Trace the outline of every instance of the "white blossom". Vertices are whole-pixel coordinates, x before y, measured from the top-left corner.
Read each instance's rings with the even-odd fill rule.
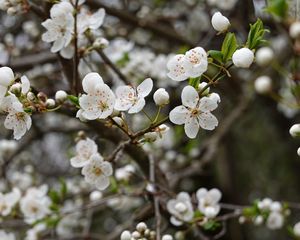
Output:
[[[224,32],[229,28],[230,24],[230,22],[227,17],[223,16],[220,12],[216,12],[212,17],[211,22],[214,29],[219,32]]]
[[[217,216],[220,211],[220,207],[219,202],[222,196],[221,192],[217,189],[215,188],[208,191],[208,190],[204,188],[200,188],[197,192],[196,195],[198,202],[198,207],[201,212],[208,218],[213,218]]]
[[[0,215],[4,216],[8,216],[11,212],[14,206],[17,204],[21,197],[21,193],[19,189],[15,188],[14,188],[12,192],[6,193],[7,194],[0,193]]]
[[[89,163],[91,157],[98,152],[98,148],[96,143],[91,139],[89,138],[85,138],[87,139],[81,140],[76,144],[76,156],[72,158],[71,159],[70,161],[72,166],[76,168],[80,168],[84,166]]]
[[[47,216],[50,212],[50,208],[51,202],[50,198],[47,195],[48,187],[45,185],[40,186],[42,187],[37,188],[33,187],[28,189],[26,192],[25,196],[21,199],[20,204],[20,208],[25,218],[25,222],[28,223],[33,223],[38,220],[40,220]]]
[[[10,86],[13,82],[15,77],[13,72],[11,68],[7,67],[1,67],[0,70],[0,104],[7,91],[8,86]]]
[[[127,231],[123,231],[120,238],[122,240],[131,240],[132,238],[130,231],[126,230]]]
[[[198,93],[192,86],[187,86],[183,89],[181,97],[183,105],[177,107],[173,109],[170,113],[169,118],[170,116],[170,121],[176,124],[180,125],[184,124],[185,134],[190,138],[194,138],[196,137],[200,127],[207,130],[212,130],[218,125],[218,121],[214,115],[210,113],[217,108],[218,104],[215,98],[207,97],[202,97],[200,100]]]
[[[70,41],[71,42],[74,29],[74,18],[72,12],[74,7],[68,2],[59,2],[61,3],[54,4],[50,11],[51,18],[46,20],[42,24],[48,31],[42,35],[42,40],[46,42],[53,42],[53,45],[51,49],[52,53],[58,52],[69,45]]]
[[[300,124],[295,124],[290,128],[289,132],[292,137],[296,137],[300,136]]]
[[[109,86],[104,83],[101,77],[98,73],[90,73],[85,76],[82,82],[83,89],[88,94],[84,94],[79,98],[79,102],[81,109],[81,115],[86,119],[90,120],[101,119],[105,119],[113,113],[115,102],[115,96]]]
[[[105,10],[101,8],[96,12],[92,14],[89,13],[86,9],[82,9],[80,13],[77,17],[78,24],[77,26],[78,30],[78,34],[82,34],[87,30],[89,29],[94,30],[98,29],[103,23],[105,16]]]
[[[241,68],[249,68],[252,63],[253,63],[254,59],[254,54],[250,49],[246,48],[242,48],[235,51],[232,57],[232,60],[235,66]]]
[[[2,103],[0,107],[3,112],[7,113],[7,115],[4,124],[5,128],[10,129],[14,131],[14,139],[19,140],[26,132],[28,130],[31,128],[32,121],[29,115],[25,112],[24,111],[23,106],[15,96],[16,95],[9,95],[3,99]]]
[[[194,214],[192,205],[191,200],[189,194],[185,192],[182,192],[177,195],[176,199],[172,199],[167,202],[167,209],[172,216],[170,220],[173,225],[178,226],[182,225],[184,221],[185,222],[188,222],[192,220]]]
[[[103,190],[107,188],[109,185],[109,176],[111,176],[113,172],[112,166],[110,162],[104,161],[103,157],[98,154],[94,154],[90,159],[89,163],[85,165],[82,169],[82,173],[84,176],[86,181],[91,184],[96,186],[99,190]]]
[[[147,78],[139,85],[135,88],[131,86],[119,86],[116,90],[116,95],[117,99],[116,100],[115,109],[119,111],[128,111],[129,114],[137,113],[141,111],[144,107],[146,102],[145,101],[145,97],[149,95],[152,90],[153,86],[153,82],[151,78]]]
[[[282,214],[277,212],[271,212],[268,217],[267,220],[266,224],[268,228],[272,230],[276,230],[282,228],[284,224],[284,218]]]

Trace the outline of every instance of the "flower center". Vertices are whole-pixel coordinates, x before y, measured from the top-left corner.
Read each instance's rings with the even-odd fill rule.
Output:
[[[200,110],[196,109],[192,109],[191,114],[193,117],[198,116],[200,114]]]
[[[93,173],[97,176],[103,175],[102,174],[102,170],[100,168],[96,167],[93,168]]]

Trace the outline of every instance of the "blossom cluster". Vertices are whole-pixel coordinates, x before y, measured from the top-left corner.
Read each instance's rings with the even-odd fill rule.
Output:
[[[192,223],[193,221],[201,221],[201,224],[205,224],[208,220],[216,217],[219,213],[221,208],[220,207],[219,202],[222,196],[221,192],[217,189],[208,190],[204,188],[200,188],[196,193],[197,203],[198,201],[198,207],[197,211],[198,211],[200,215],[200,219],[194,219],[195,213],[192,201],[190,196],[187,192],[182,192],[177,195],[176,199],[172,199],[168,201],[167,206],[168,211],[172,215],[170,219],[171,223],[176,226],[179,226],[185,223]]]

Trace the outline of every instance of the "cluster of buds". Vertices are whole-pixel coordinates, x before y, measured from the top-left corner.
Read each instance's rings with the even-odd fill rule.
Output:
[[[7,14],[12,15],[14,15],[18,13],[23,11],[26,7],[27,6],[26,1],[18,0],[0,0],[0,9],[7,12]]]

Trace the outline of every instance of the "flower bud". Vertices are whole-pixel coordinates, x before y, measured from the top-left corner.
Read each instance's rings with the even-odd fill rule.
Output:
[[[156,141],[158,136],[156,132],[149,132],[144,134],[144,138],[146,142],[154,142]]]
[[[295,21],[297,22],[292,23],[289,29],[289,33],[292,39],[293,38],[295,39],[300,37],[300,23],[299,21]]]
[[[244,216],[240,216],[238,220],[240,224],[244,224],[246,222],[246,218]]]
[[[173,237],[170,235],[164,235],[162,238],[162,240],[173,240]]]
[[[131,233],[128,231],[123,231],[120,238],[122,240],[131,240]]]
[[[300,135],[300,124],[295,124],[290,128],[289,132],[292,137],[299,137]]]
[[[34,93],[30,92],[28,92],[27,95],[27,100],[30,101],[30,102],[35,100],[35,96]]]
[[[138,239],[142,236],[141,235],[138,231],[134,231],[132,234],[132,236],[134,239]]]
[[[228,29],[230,25],[230,21],[224,16],[219,12],[216,12],[212,17],[211,22],[214,29],[219,32],[224,32]]]
[[[66,101],[67,97],[67,93],[65,91],[61,90],[60,90],[58,91],[57,91],[55,95],[55,99],[58,103],[62,103]]]
[[[203,82],[199,84],[198,87],[199,91],[203,91],[201,90],[204,89],[207,85],[207,83],[205,82]],[[204,94],[204,96],[209,94],[210,90],[209,86],[208,88],[206,88],[202,94],[202,97]]]
[[[147,229],[147,225],[143,222],[141,222],[137,224],[136,229],[138,232],[142,233]]]
[[[254,59],[254,54],[250,49],[246,48],[242,48],[235,51],[232,57],[232,60],[235,66],[241,68],[249,68],[252,63],[253,63]]]
[[[300,237],[300,222],[299,222],[295,224],[293,228],[293,232],[296,237]]]
[[[13,16],[11,15],[16,15],[17,11],[18,11],[16,7],[9,7],[7,10],[7,14]]]
[[[3,87],[8,87],[14,80],[14,74],[11,68],[7,67],[1,67],[0,70],[0,85],[5,86]]]
[[[260,215],[254,218],[254,225],[258,226],[262,224],[263,222],[263,217]]]
[[[300,156],[300,146],[297,150],[297,155]]]
[[[18,95],[22,92],[21,91],[22,88],[20,83],[16,83],[11,86],[9,91],[14,94],[17,95]]]
[[[258,77],[255,81],[254,86],[257,93],[261,94],[265,94],[271,91],[272,89],[272,81],[270,77],[268,76],[262,76]]]
[[[107,39],[100,37],[102,38],[97,38],[93,43],[93,47],[97,49],[102,49],[106,48],[109,44],[109,41]]]
[[[272,49],[269,47],[263,47],[259,49],[258,49],[255,56],[256,56],[256,63],[260,66],[266,66],[271,63],[274,57],[274,53]]]
[[[92,201],[97,201],[101,199],[102,197],[102,193],[99,191],[93,191],[93,193],[92,191],[89,197],[91,202]]]
[[[169,102],[169,95],[167,91],[163,88],[159,88],[154,94],[153,97],[155,104],[159,106],[163,106],[168,104]]]
[[[47,108],[54,108],[56,104],[54,100],[52,99],[48,99],[47,98],[46,103]]]

